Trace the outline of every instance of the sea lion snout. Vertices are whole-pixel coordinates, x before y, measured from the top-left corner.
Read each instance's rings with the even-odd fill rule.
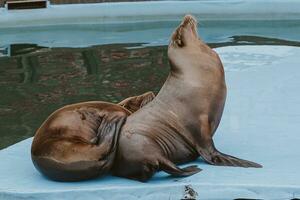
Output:
[[[183,19],[181,23],[177,28],[172,35],[170,45],[176,47],[182,47],[191,44],[195,43],[195,41],[198,41],[197,24],[197,20],[191,15],[186,15]]]

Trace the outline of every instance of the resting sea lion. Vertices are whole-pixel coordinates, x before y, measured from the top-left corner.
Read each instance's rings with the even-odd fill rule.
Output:
[[[226,95],[226,87],[223,66],[216,52],[211,49],[198,37],[196,24],[196,20],[191,16],[187,15],[173,34],[168,49],[168,55],[171,71],[166,81],[158,94],[153,100],[133,114],[129,116],[121,131],[115,161],[113,165],[113,174],[120,176],[143,181],[147,181],[157,170],[163,170],[175,176],[186,176],[191,175],[200,171],[196,166],[192,166],[181,169],[174,164],[184,163],[197,159],[200,155],[207,163],[215,165],[249,167],[261,167],[261,165],[221,153],[215,147],[212,138],[219,124],[223,111]]]
[[[150,91],[142,95],[128,98],[119,103],[119,105],[100,101],[89,102],[85,102],[66,106],[56,111],[50,115],[37,131],[33,141],[31,150],[32,160],[35,166],[41,173],[54,180],[61,181],[75,181],[94,178],[109,171],[113,163],[117,146],[118,137],[120,130],[126,119],[126,117],[139,109],[154,98],[154,94]]]

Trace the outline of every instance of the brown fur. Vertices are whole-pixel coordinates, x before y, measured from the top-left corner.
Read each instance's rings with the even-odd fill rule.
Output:
[[[221,153],[215,148],[212,138],[219,124],[224,108],[226,96],[226,87],[223,67],[218,55],[203,42],[197,35],[196,19],[189,15],[184,18],[182,22],[172,35],[168,50],[168,56],[171,68],[171,72],[157,96],[148,104],[136,112],[132,115],[128,116],[127,121],[122,130],[119,141],[119,146],[113,170],[114,174],[120,176],[145,181],[152,177],[155,172],[159,170],[163,170],[175,176],[186,176],[194,174],[201,170],[195,166],[191,166],[183,169],[178,168],[175,164],[188,162],[196,159],[200,156],[210,164],[219,165],[249,167],[261,167],[260,165],[249,161],[243,160]]]
[[[127,116],[131,114],[150,101],[155,97],[151,91],[142,95],[128,98],[123,101],[118,105],[100,101],[79,103],[66,106],[56,111],[50,115],[37,131],[34,138],[31,149],[32,159],[35,166],[41,173],[54,180],[61,181],[75,181],[94,178],[103,174],[107,173],[110,169],[113,163],[117,146],[118,136]]]

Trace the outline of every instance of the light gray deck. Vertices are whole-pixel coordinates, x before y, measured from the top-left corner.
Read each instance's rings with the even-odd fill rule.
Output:
[[[206,164],[200,160],[196,162],[203,171],[193,176],[185,178],[173,178],[164,173],[159,173],[147,183],[143,183],[110,176],[89,181],[73,183],[61,183],[48,180],[36,171],[30,160],[30,150],[31,138],[0,151],[0,199],[56,199],[74,199],[78,200],[95,199],[109,199],[113,200],[134,199],[152,200],[157,199],[166,199],[177,200],[183,197],[184,185],[190,185],[197,192],[199,199],[227,199],[242,198],[265,199],[285,199],[300,198],[300,175],[299,171],[300,161],[299,157],[300,153],[299,147],[300,141],[299,129],[300,113],[300,70],[299,65],[300,47],[272,46],[236,46],[216,49],[224,63],[228,88],[228,96],[223,117],[215,138],[216,146],[222,151],[246,159],[255,161],[263,165],[263,169],[250,169],[226,167],[217,167]]]

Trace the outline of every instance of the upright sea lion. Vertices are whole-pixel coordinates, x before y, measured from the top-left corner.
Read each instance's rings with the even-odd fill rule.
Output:
[[[192,16],[187,15],[173,34],[168,49],[168,56],[171,69],[169,76],[158,94],[152,101],[128,117],[121,131],[115,161],[113,165],[113,172],[115,175],[143,181],[148,180],[157,170],[163,170],[175,176],[184,176],[191,175],[200,171],[196,166],[192,166],[180,169],[175,164],[188,162],[197,159],[200,155],[207,163],[215,165],[249,167],[262,167],[258,164],[250,161],[243,160],[220,152],[215,148],[212,138],[219,124],[222,115],[226,97],[226,87],[222,63],[217,53],[209,47],[198,37],[196,21]]]
[[[100,101],[86,102],[69,105],[59,109],[50,115],[37,131],[34,137],[31,150],[32,160],[35,166],[41,173],[54,180],[61,181],[75,181],[94,178],[109,171],[112,166],[114,159],[120,130],[126,119],[126,117],[139,109],[154,98],[154,94],[150,91],[142,95],[128,98],[119,103],[119,105]]]

